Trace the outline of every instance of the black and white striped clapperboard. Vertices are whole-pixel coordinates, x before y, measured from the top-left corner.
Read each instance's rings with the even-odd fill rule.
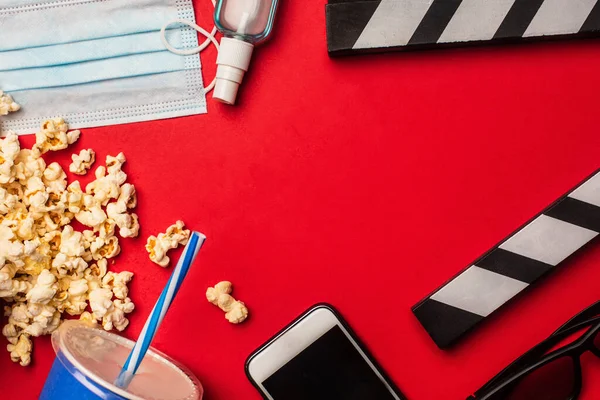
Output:
[[[554,203],[495,247],[474,262],[459,274],[413,307],[413,312],[437,345],[441,348],[447,347],[527,287],[549,272],[597,236],[600,232],[600,170],[577,187]]]
[[[597,36],[600,32],[600,0],[330,0],[326,7],[326,19],[328,50],[331,55],[346,54],[369,51],[382,51],[463,45],[485,42],[509,42],[548,38]]]

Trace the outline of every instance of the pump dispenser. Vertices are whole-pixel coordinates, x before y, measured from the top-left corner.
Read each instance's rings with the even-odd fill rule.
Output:
[[[267,39],[271,33],[278,0],[218,0],[215,9],[215,26],[223,35],[217,60],[216,83],[213,94],[213,98],[224,103],[234,105],[239,87],[248,68],[255,45]]]

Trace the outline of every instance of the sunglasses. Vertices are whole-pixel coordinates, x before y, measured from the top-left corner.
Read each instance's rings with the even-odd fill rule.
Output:
[[[575,400],[579,397],[582,386],[582,372],[580,356],[588,351],[600,358],[600,300],[582,311],[562,326],[545,340],[520,357],[492,379],[466,400]],[[575,333],[581,333],[577,339],[557,349],[555,347]]]

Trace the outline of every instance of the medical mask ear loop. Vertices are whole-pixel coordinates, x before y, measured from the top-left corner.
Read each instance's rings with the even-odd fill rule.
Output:
[[[166,23],[161,29],[161,40],[165,47],[171,52],[178,55],[191,55],[199,53],[205,49],[212,42],[216,49],[219,50],[219,44],[214,35],[215,35],[217,30],[215,26],[210,33],[193,22],[181,19],[173,19]],[[179,49],[172,46],[166,39],[166,29],[171,25],[177,23],[186,25],[194,29],[207,38],[200,46],[192,49]],[[205,87],[205,93],[210,92],[214,87],[216,83],[216,76],[209,85]],[[213,6],[215,3],[213,0]]]

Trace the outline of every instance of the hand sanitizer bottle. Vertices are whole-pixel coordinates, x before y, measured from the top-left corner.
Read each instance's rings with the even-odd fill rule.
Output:
[[[271,33],[278,0],[217,0],[214,18],[216,27],[223,35],[217,60],[216,85],[213,94],[213,98],[227,104],[234,104],[239,86],[248,67],[253,51],[254,45],[267,39]]]

